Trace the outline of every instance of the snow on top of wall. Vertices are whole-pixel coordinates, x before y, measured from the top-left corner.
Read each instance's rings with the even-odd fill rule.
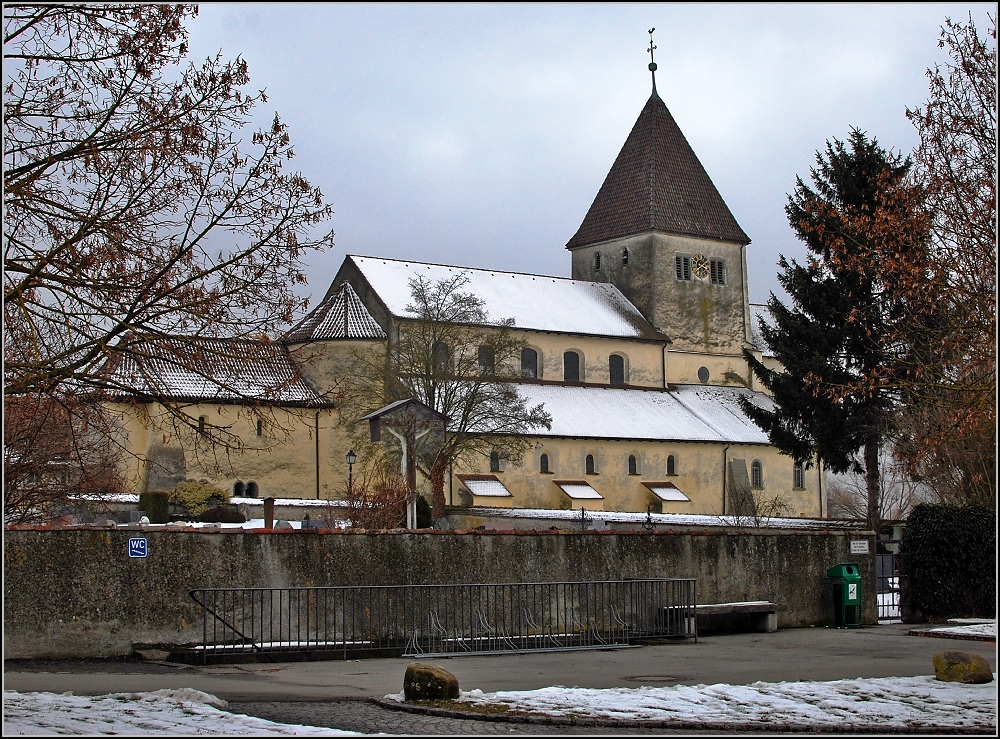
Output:
[[[522,273],[504,272],[367,257],[351,256],[352,260],[393,315],[402,318],[417,318],[416,314],[405,309],[412,301],[409,281],[419,275],[433,282],[452,279],[458,274],[463,274],[470,280],[460,291],[475,295],[484,301],[489,320],[493,322],[512,318],[516,327],[554,332],[637,338],[662,338],[627,298],[615,287],[609,284]]]
[[[536,519],[543,521],[560,520],[580,520],[580,510],[509,508],[488,508],[474,507],[467,510],[469,516],[499,518]],[[864,522],[839,520],[796,518],[766,518],[762,520],[760,528],[771,529],[785,529],[818,530],[837,529],[852,530],[865,528]],[[649,514],[653,523],[664,526],[731,527],[747,524],[745,520],[739,521],[733,516],[724,516],[689,514],[654,514]],[[637,513],[587,510],[587,517],[608,523],[644,523],[647,519],[647,513]]]

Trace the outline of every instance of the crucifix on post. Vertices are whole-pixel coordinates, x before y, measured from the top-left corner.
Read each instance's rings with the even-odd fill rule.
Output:
[[[408,493],[407,508],[407,529],[417,529],[416,500],[416,472],[418,455],[432,459],[436,458],[444,442],[448,417],[412,398],[390,404],[361,418],[369,422],[371,441],[380,442],[383,428],[399,441],[401,450],[400,474],[405,478]]]

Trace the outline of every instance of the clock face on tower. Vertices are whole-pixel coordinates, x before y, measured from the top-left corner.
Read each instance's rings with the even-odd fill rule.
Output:
[[[709,273],[709,262],[706,256],[701,254],[692,256],[692,266],[694,275],[700,279],[705,279]]]

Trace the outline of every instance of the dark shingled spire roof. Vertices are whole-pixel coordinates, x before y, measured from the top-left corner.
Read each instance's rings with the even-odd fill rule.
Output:
[[[733,216],[655,89],[638,118],[579,229],[566,245],[569,249],[650,231],[659,231],[748,244],[750,240]]]
[[[321,340],[344,339],[383,339],[387,336],[368,311],[349,283],[344,281],[337,291],[324,298],[320,305],[285,335],[284,341],[291,343]]]

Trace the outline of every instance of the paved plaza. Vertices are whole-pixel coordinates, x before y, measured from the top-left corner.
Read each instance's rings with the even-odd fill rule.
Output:
[[[908,637],[910,626],[899,624],[848,630],[817,628],[790,629],[772,633],[749,633],[709,636],[687,642],[605,651],[584,651],[433,659],[458,677],[463,690],[529,690],[556,685],[596,688],[768,682],[932,675],[931,656],[938,651],[959,650],[982,654],[996,672],[996,643]],[[3,686],[8,690],[62,692],[90,695],[191,687],[228,700],[232,711],[277,721],[390,734],[619,733],[614,727],[553,726],[431,716],[394,711],[366,701],[401,691],[403,672],[410,659],[373,659],[358,661],[330,661],[197,667],[131,660],[6,661]],[[642,733],[634,727],[620,727],[620,733]]]

